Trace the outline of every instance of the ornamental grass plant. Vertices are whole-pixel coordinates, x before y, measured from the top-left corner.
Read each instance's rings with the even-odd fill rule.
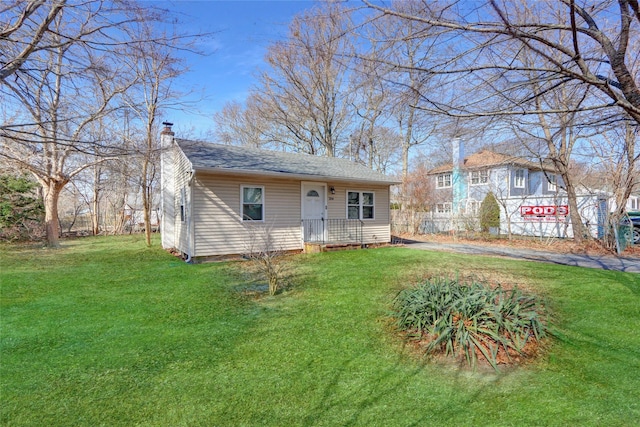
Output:
[[[544,308],[535,297],[526,295],[516,287],[506,290],[499,286],[493,287],[480,281],[462,282],[457,279],[440,278],[429,279],[413,287],[400,291],[394,301],[394,313],[399,329],[407,333],[408,338],[426,343],[424,349],[427,354],[443,353],[448,356],[465,359],[468,364],[475,367],[479,359],[487,361],[497,371],[499,363],[511,363],[525,355],[525,348],[528,343],[538,342],[548,334],[542,314]]]

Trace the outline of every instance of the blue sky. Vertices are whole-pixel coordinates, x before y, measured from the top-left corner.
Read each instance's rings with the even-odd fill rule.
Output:
[[[198,102],[197,111],[169,111],[161,121],[168,120],[174,123],[176,131],[193,129],[196,134],[210,130],[213,124],[210,117],[228,101],[233,100],[244,101],[248,91],[255,83],[254,75],[261,64],[267,47],[270,43],[286,36],[288,25],[295,15],[314,6],[313,0],[172,0],[156,2],[159,6],[169,9],[176,14],[184,24],[181,30],[192,33],[215,32],[211,39],[200,41],[199,48],[208,53],[208,56],[188,55],[187,60],[191,71],[181,77],[177,86],[181,91],[195,90],[192,99],[203,99]]]

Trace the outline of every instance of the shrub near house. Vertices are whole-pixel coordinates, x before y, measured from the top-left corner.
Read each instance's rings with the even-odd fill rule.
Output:
[[[492,192],[488,192],[481,205],[480,210],[480,223],[482,232],[489,232],[491,228],[500,228],[500,207]]]

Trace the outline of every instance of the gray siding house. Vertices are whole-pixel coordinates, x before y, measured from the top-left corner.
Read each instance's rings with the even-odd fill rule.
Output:
[[[479,229],[479,208],[487,193],[492,192],[500,205],[500,233],[545,237],[573,237],[573,232],[569,217],[568,199],[561,178],[550,165],[533,162],[526,159],[485,150],[464,157],[462,142],[453,140],[453,163],[438,167],[428,172],[433,181],[435,204],[421,227],[425,232],[440,232],[475,229]],[[603,238],[607,215],[615,208],[610,192],[581,186],[576,189],[576,204],[584,225],[591,236]],[[627,211],[638,208],[638,198],[632,195],[627,202]]]
[[[436,204],[433,210],[438,214],[465,214],[476,215],[481,203],[490,191],[497,199],[502,200],[510,199],[523,200],[533,197],[553,197],[557,195],[562,184],[561,177],[556,174],[553,169],[521,158],[484,150],[464,158],[460,157],[456,162],[437,167],[429,172],[434,182]]]
[[[169,126],[162,131],[163,152],[161,158],[161,222],[162,244],[164,248],[172,248],[184,254],[186,260],[245,254],[256,231],[268,233],[276,251],[296,251],[304,249],[306,243],[326,245],[331,244],[349,244],[364,245],[390,242],[390,186],[398,182],[387,176],[345,159],[321,157],[186,140],[175,138]]]
[[[455,230],[479,229],[479,214],[481,203],[489,192],[493,193],[500,206],[500,233],[536,236],[572,237],[573,233],[569,219],[568,203],[561,178],[550,165],[533,162],[523,158],[485,150],[467,156],[463,156],[463,144],[458,140],[453,140],[453,162],[433,169],[428,173],[434,184],[434,206],[422,226],[426,232],[445,232]],[[596,235],[600,217],[606,214],[607,207],[606,198],[601,193],[586,192],[577,196],[578,209],[585,223],[592,229],[592,233]]]

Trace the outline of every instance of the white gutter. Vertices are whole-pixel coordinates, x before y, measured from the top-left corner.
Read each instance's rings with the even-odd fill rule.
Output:
[[[242,169],[210,168],[203,167],[197,167],[196,169],[203,172],[227,175],[237,175],[242,176],[246,175],[263,176],[267,176],[276,178],[293,179],[298,179],[306,181],[320,181],[341,182],[376,185],[392,185],[401,184],[403,181],[391,180],[379,180],[359,179],[355,178],[330,175],[298,174],[293,173],[273,171],[261,171]]]

